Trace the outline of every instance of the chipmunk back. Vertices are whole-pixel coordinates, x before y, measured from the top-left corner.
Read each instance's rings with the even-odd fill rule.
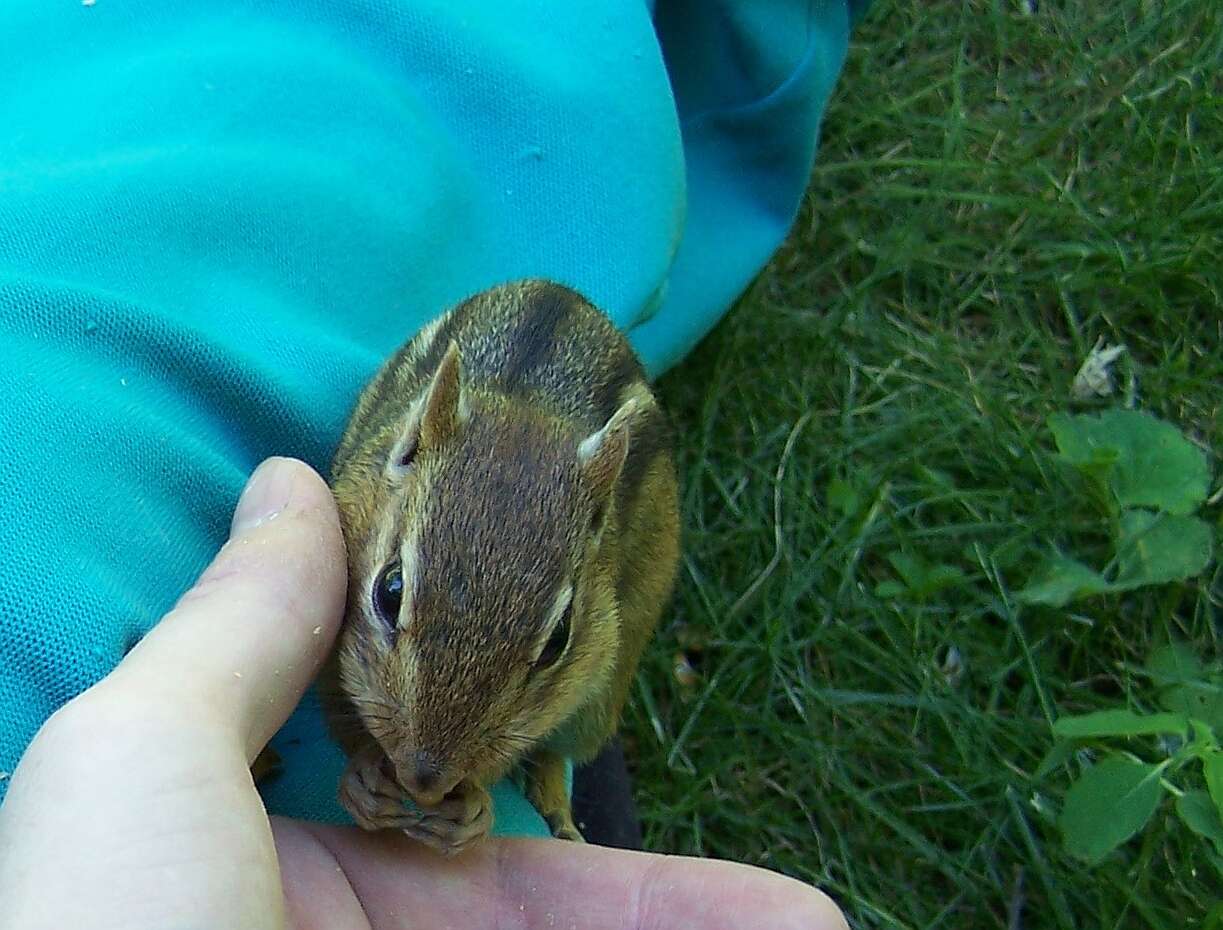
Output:
[[[639,658],[671,593],[678,556],[678,504],[669,428],[629,344],[604,316],[574,291],[546,281],[522,281],[478,294],[428,326],[392,357],[362,394],[334,459],[333,484],[349,552],[350,580],[347,614],[325,688],[337,734],[351,757],[340,798],[363,827],[404,829],[444,851],[453,853],[483,836],[491,823],[487,786],[520,763],[529,796],[558,835],[577,839],[565,790],[564,759],[593,757],[614,731]]]

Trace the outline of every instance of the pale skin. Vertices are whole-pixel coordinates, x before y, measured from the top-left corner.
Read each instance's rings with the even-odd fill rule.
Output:
[[[40,731],[17,768],[0,814],[0,927],[24,930],[70,927],[86,930],[240,927],[250,930],[376,930],[453,927],[714,928],[844,928],[846,923],[828,898],[796,881],[743,865],[618,851],[554,840],[488,840],[449,860],[396,831],[365,832],[267,816],[248,767],[291,711],[328,649],[343,610],[344,551],[331,495],[322,480],[303,464],[278,458],[262,467],[240,504],[231,538],[195,586],[111,675],[57,712]]]

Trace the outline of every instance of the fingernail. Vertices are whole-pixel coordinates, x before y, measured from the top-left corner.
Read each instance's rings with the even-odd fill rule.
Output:
[[[296,466],[292,461],[282,458],[270,458],[263,462],[251,476],[242,494],[234,514],[231,526],[231,537],[246,533],[273,519],[285,509],[290,499]]]

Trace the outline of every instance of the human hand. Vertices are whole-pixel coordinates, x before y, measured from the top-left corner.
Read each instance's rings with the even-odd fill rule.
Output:
[[[554,840],[491,840],[450,861],[394,832],[371,833],[267,816],[248,766],[292,710],[331,646],[342,612],[345,587],[345,551],[331,494],[318,475],[299,462],[274,458],[257,470],[236,512],[231,538],[196,584],[107,678],[62,708],[43,726],[18,766],[0,813],[0,926],[1,930],[217,928],[319,930],[501,926],[611,928],[845,927],[844,919],[826,897],[798,882],[748,866],[581,846]]]

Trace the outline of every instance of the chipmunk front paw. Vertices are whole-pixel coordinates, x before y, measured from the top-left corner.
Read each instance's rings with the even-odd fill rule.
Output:
[[[462,782],[437,805],[426,807],[415,804],[395,779],[388,774],[389,764],[381,750],[370,749],[357,754],[351,759],[341,782],[339,800],[360,827],[367,830],[397,830],[447,856],[456,855],[484,838],[492,826],[492,802],[487,790],[469,781]]]
[[[340,782],[339,801],[360,828],[371,831],[386,829],[407,829],[417,823],[421,816],[419,811],[405,807],[406,794],[402,788],[387,772],[389,764],[381,750],[372,748],[353,755]]]
[[[491,797],[486,789],[465,779],[436,806],[419,808],[421,816],[416,829],[408,831],[412,836],[447,856],[455,855],[476,844],[489,833],[493,820]]]

